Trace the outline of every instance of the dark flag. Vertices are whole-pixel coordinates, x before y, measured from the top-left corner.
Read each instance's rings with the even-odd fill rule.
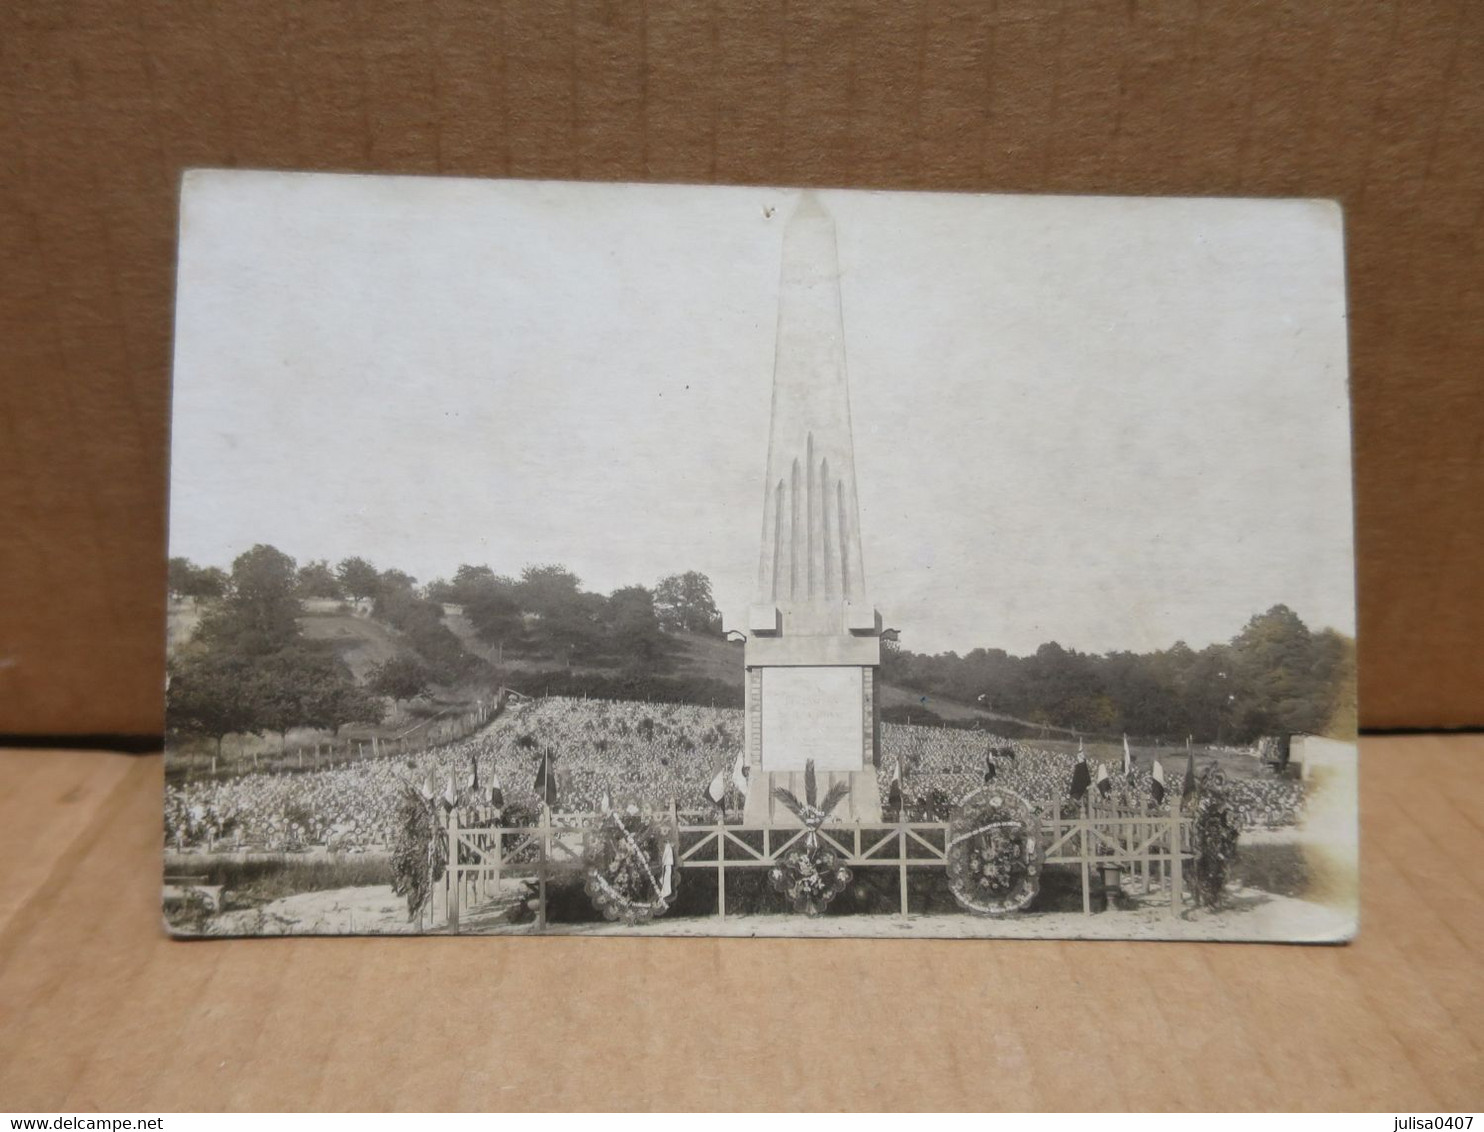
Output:
[[[557,776],[552,765],[552,752],[548,749],[543,756],[537,772],[533,789],[549,808],[554,806],[558,796],[558,785]]]
[[[1102,795],[1106,798],[1111,795],[1112,787],[1112,782],[1107,769],[1107,765],[1100,763],[1099,771],[1097,777],[1097,787]]]
[[[486,797],[491,806],[503,809],[504,805],[503,789],[498,775],[492,768],[490,785],[486,788]]]
[[[1079,752],[1073,775],[1070,795],[1073,801],[1081,801],[1085,796],[1091,783],[1090,772],[1085,757]]]
[[[1193,750],[1188,751],[1187,764],[1182,785],[1181,798],[1182,805],[1191,801],[1197,792]]]
[[[1151,792],[1153,800],[1156,805],[1162,804],[1166,796],[1166,789],[1164,777],[1164,770],[1161,762],[1156,758],[1153,763],[1152,774]]]
[[[997,764],[994,751],[990,750],[986,756],[986,768],[984,778],[986,784],[994,780],[997,773]]]

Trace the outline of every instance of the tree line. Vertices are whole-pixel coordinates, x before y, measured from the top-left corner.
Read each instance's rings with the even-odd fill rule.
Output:
[[[882,657],[885,681],[1036,723],[1108,735],[1123,733],[1182,741],[1187,734],[1199,741],[1245,743],[1267,733],[1355,734],[1355,640],[1332,629],[1310,630],[1292,609],[1279,605],[1253,617],[1232,640],[1195,650],[1183,642],[1153,652],[1082,653],[1050,641],[1028,656],[1014,656],[999,648],[977,648],[965,653],[919,654],[887,643]]]

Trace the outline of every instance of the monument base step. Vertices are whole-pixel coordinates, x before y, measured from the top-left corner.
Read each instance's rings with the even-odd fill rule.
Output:
[[[786,788],[802,801],[806,798],[805,771],[763,771],[753,770],[744,812],[744,824],[751,825],[798,826],[802,824],[788,807],[776,798],[773,792],[776,787]],[[875,823],[882,820],[877,774],[873,766],[860,771],[816,771],[816,784],[819,801],[839,781],[847,781],[850,791],[833,812],[834,819],[843,822]]]

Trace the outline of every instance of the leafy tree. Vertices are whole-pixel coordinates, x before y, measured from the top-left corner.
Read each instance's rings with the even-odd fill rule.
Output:
[[[367,697],[358,696],[349,668],[331,651],[301,642],[295,642],[255,664],[248,684],[254,708],[255,730],[262,734],[276,733],[285,744],[287,732],[294,727],[313,727],[336,731],[347,722],[375,722],[375,711]]]
[[[304,597],[334,599],[344,597],[344,592],[339,579],[326,560],[320,560],[307,563],[299,569],[297,577],[299,593]]]
[[[721,616],[715,604],[709,578],[696,570],[661,578],[654,592],[654,602],[660,626],[667,631],[684,631],[703,633],[719,631],[721,627]]]
[[[258,544],[234,560],[229,591],[225,600],[203,619],[197,635],[200,640],[218,645],[238,654],[262,654],[282,649],[298,638],[299,605],[296,564],[292,558],[271,546]]]
[[[533,629],[537,646],[569,667],[575,662],[597,660],[601,655],[605,640],[605,626],[606,600],[600,595],[588,593],[574,593],[568,600],[549,605]]]
[[[514,588],[511,580],[497,577],[489,566],[481,565],[460,564],[449,586],[449,600],[458,604],[467,604],[494,590]]]
[[[424,596],[429,600],[441,604],[455,602],[452,585],[449,581],[438,577],[424,586]]]
[[[386,716],[385,706],[381,699],[355,683],[347,671],[345,679],[338,680],[324,690],[323,696],[315,702],[313,709],[316,725],[327,728],[338,736],[341,727],[353,723],[372,725],[380,723]]]
[[[524,635],[524,620],[519,605],[509,587],[490,586],[463,602],[464,615],[473,626],[476,634],[482,641],[502,647],[520,646]]]
[[[522,609],[532,612],[543,618],[572,612],[580,600],[580,578],[565,567],[553,564],[525,566],[516,587],[516,597]]]
[[[604,613],[610,654],[627,666],[654,668],[666,658],[667,644],[661,632],[653,593],[643,586],[634,585],[617,589],[608,597]]]
[[[1333,697],[1327,673],[1317,670],[1313,636],[1301,620],[1288,606],[1278,605],[1252,618],[1232,643],[1237,681],[1236,725],[1239,732],[1250,735],[1284,732],[1318,732],[1329,719]]]
[[[177,598],[209,599],[223,597],[229,584],[228,574],[216,567],[197,567],[185,557],[172,557],[168,564],[168,589],[171,596]]]
[[[414,592],[417,582],[416,578],[400,570],[394,569],[389,569],[382,572],[379,576],[377,586],[377,593],[400,592]]]
[[[176,734],[197,735],[215,740],[216,754],[220,758],[222,741],[226,735],[255,730],[254,705],[245,692],[251,674],[242,658],[195,650],[170,662],[166,719],[167,729]]]
[[[398,654],[372,669],[369,675],[368,686],[371,691],[390,698],[400,707],[401,702],[417,697],[428,690],[430,675],[426,665],[416,657],[405,654]]]
[[[336,568],[337,577],[345,593],[357,601],[377,597],[380,584],[380,574],[370,562],[360,557],[351,557],[341,561]]]

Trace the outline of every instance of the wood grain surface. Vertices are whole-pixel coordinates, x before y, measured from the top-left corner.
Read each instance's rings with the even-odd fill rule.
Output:
[[[1362,742],[1362,918],[1358,941],[1346,946],[1091,942],[568,938],[282,939],[173,942],[160,929],[161,759],[85,752],[0,751],[0,1098],[9,1109],[45,1112],[252,1109],[856,1109],[1455,1110],[1476,1108],[1484,1078],[1481,856],[1484,737],[1370,737]]]
[[[1484,189],[1484,6],[1464,0],[1263,0],[1195,5],[1179,0],[1103,0],[1066,4],[1013,0],[531,4],[469,0],[176,3],[171,0],[15,0],[0,7],[0,705],[0,733],[159,732],[162,722],[164,530],[174,231],[179,174],[191,166],[1029,192],[1336,197],[1346,208],[1352,332],[1363,724],[1374,727],[1484,725],[1484,380],[1484,284],[1479,235]]]

